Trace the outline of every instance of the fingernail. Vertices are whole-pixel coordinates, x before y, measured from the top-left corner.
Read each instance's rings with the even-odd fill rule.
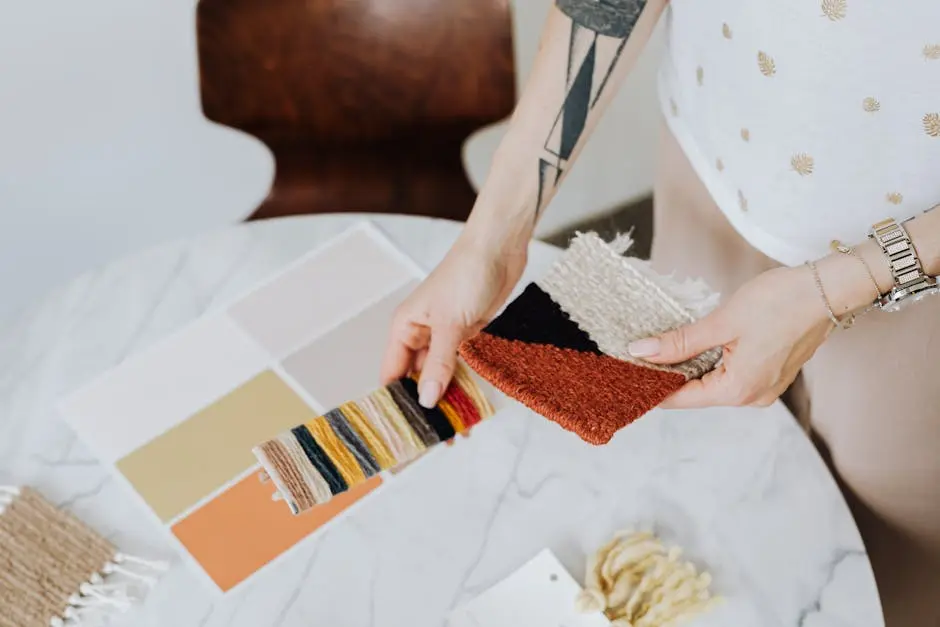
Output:
[[[420,384],[419,395],[419,403],[426,408],[432,408],[436,406],[440,397],[441,391],[441,385],[435,381],[425,381]]]
[[[653,356],[659,353],[660,347],[660,342],[658,338],[648,338],[631,342],[628,346],[628,351],[632,357],[646,357]]]

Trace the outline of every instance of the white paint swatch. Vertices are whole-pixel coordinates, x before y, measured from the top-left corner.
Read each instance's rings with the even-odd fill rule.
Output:
[[[530,561],[500,582],[458,609],[451,615],[447,624],[451,627],[518,627],[523,624],[535,627],[610,627],[610,621],[600,612],[585,614],[578,613],[575,608],[575,600],[581,588],[549,549],[544,549]]]
[[[268,367],[268,355],[225,315],[213,315],[199,320],[146,351],[131,358],[66,400],[61,408],[71,426],[103,462],[114,463],[212,403]]]

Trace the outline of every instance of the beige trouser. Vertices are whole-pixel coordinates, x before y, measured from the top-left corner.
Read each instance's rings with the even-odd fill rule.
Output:
[[[801,422],[811,425],[816,441],[839,479],[863,535],[878,582],[888,627],[940,627],[940,296],[895,313],[871,312],[848,331],[835,331],[807,365],[788,395]],[[727,298],[737,287],[757,274],[778,265],[749,245],[724,218],[665,125],[659,150],[655,191],[653,262],[659,270],[704,278]]]

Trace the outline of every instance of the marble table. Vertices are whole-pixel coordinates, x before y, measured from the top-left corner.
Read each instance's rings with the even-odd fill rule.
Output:
[[[618,527],[647,525],[687,548],[687,555],[708,567],[728,604],[693,625],[733,627],[874,627],[883,625],[874,579],[860,536],[831,475],[784,407],[651,413],[603,447],[592,447],[523,408],[512,404],[452,449],[417,463],[337,524],[306,540],[291,556],[226,597],[214,596],[179,559],[141,607],[114,623],[138,626],[282,627],[307,625],[417,627],[441,626],[452,608],[498,581],[544,547],[550,547],[579,580],[583,575],[585,555]],[[0,483],[33,484],[56,503],[76,513],[130,553],[173,556],[150,517],[76,439],[55,412],[62,395],[204,313],[225,303],[360,217],[331,215],[238,225],[198,239],[164,245],[83,276],[56,291],[0,329]],[[440,260],[460,228],[454,223],[407,217],[374,217],[374,222],[428,270]],[[543,271],[559,251],[533,243],[527,279]]]

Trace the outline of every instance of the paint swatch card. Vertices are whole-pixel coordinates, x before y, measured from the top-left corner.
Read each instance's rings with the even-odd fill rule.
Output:
[[[545,549],[516,571],[477,597],[454,611],[447,623],[448,627],[516,627],[520,625],[529,625],[541,627],[610,627],[610,622],[602,612],[582,614],[575,610],[575,600],[581,588],[549,549]]]
[[[263,483],[251,448],[352,398],[365,394],[375,388],[391,312],[420,280],[423,272],[369,223],[364,222],[328,242],[224,310],[207,315],[152,348],[128,360],[67,399],[61,407],[66,420],[102,462],[109,464],[220,590],[230,590],[357,502],[389,478],[381,474],[301,516],[293,516],[283,502],[272,501],[273,485]]]

